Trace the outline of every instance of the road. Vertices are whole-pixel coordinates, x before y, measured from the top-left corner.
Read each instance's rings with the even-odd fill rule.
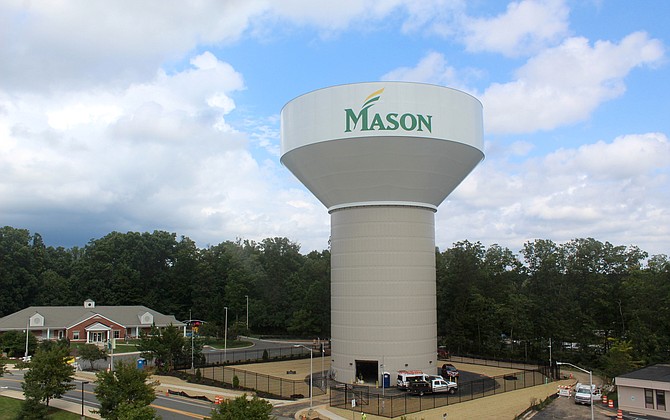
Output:
[[[177,396],[173,396],[157,395],[156,401],[155,399],[151,406],[156,409],[157,413],[165,420],[183,420],[196,418],[200,419],[210,414],[212,406],[210,402],[195,400]],[[21,384],[23,380],[24,371],[14,371],[0,378],[0,395],[2,395],[2,391],[7,390],[22,392]],[[101,406],[95,397],[94,391],[95,385],[90,383],[84,385],[83,399],[86,412],[90,408],[97,409]],[[76,388],[67,392],[61,399],[78,404],[82,403],[82,389],[81,381],[75,381]]]
[[[283,356],[288,356],[302,354],[309,354],[308,350],[302,347],[294,347],[294,343],[288,342],[277,342],[261,340],[245,337],[239,338],[252,343],[249,347],[226,349],[219,349],[205,345],[202,352],[208,364],[220,364],[244,361],[253,361],[262,359],[266,350],[268,358],[279,358]],[[113,357],[115,364],[119,361],[130,362],[134,364],[140,357],[139,351],[131,353],[115,354]],[[95,369],[104,369],[109,366],[110,360],[105,361],[99,360],[94,363]],[[87,363],[83,368],[88,368]]]
[[[203,354],[209,363],[220,363],[262,359],[264,351],[268,351],[268,357],[275,357],[308,353],[307,349],[300,347],[294,347],[294,343],[265,341],[249,338],[243,338],[253,343],[250,347],[242,349],[221,350],[210,347],[204,347]],[[152,405],[160,416],[165,420],[201,419],[210,414],[213,406],[210,402],[172,395],[158,394]],[[22,393],[23,371],[13,371],[0,378],[0,396],[3,389],[12,390]],[[94,384],[89,383],[84,385],[83,399],[85,407],[96,409],[100,407],[94,393]],[[67,392],[61,399],[78,404],[82,403],[82,389],[81,381],[75,381],[76,389]],[[135,364],[140,356],[138,352],[113,355],[114,363],[122,360]],[[288,418],[283,416],[290,412],[301,408],[299,404],[293,407],[283,407],[274,413],[279,419]],[[110,362],[101,360],[94,363],[95,369],[104,369],[108,367]]]
[[[574,420],[591,420],[591,406],[574,404],[574,398],[559,397],[544,409],[533,416],[533,420],[567,419]],[[601,404],[596,402],[594,405],[594,420],[612,420],[612,412],[602,408]]]
[[[296,343],[283,341],[277,342],[262,340],[246,337],[240,337],[243,341],[248,341],[252,343],[251,347],[221,350],[210,347],[203,348],[203,353],[208,364],[220,363],[218,364],[246,361],[259,360],[263,359],[264,352],[267,351],[267,357],[272,358],[277,358],[301,354],[309,354],[308,350],[302,347],[295,347]]]

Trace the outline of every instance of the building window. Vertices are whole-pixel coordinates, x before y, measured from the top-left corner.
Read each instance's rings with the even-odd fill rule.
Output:
[[[79,340],[79,331],[73,331],[73,340]]]
[[[656,390],[656,399],[657,407],[655,407],[659,410],[665,411],[666,410],[665,399],[665,391],[663,390]]]
[[[116,339],[120,338],[120,330],[114,330],[113,333],[113,338]]]
[[[653,409],[654,407],[654,395],[653,390],[649,389],[645,389],[645,408]]]

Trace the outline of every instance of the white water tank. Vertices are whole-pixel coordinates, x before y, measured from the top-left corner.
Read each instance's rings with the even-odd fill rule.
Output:
[[[331,216],[331,366],[336,381],[349,383],[362,379],[366,382],[381,380],[381,372],[409,369],[435,373],[437,348],[434,214],[438,206],[483,159],[482,103],[470,95],[453,89],[434,85],[399,82],[371,82],[330,87],[302,95],[286,104],[281,113],[281,162],[326,206]]]

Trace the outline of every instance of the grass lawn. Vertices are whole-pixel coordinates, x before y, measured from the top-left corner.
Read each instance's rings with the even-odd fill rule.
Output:
[[[128,353],[132,352],[136,352],[138,351],[136,345],[132,344],[121,344],[117,343],[115,348],[114,350],[114,354]]]
[[[13,420],[20,411],[23,400],[0,396],[0,420]],[[52,420],[73,420],[80,419],[80,415],[57,409],[50,407],[48,416],[45,418]]]

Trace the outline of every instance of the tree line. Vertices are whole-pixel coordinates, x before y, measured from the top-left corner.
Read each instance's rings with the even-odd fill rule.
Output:
[[[478,242],[462,241],[445,250],[436,249],[437,298],[439,344],[452,352],[505,358],[547,360],[550,346],[555,359],[564,358],[591,366],[602,365],[609,351],[625,349],[628,362],[644,364],[665,360],[670,356],[670,263],[666,255],[650,255],[635,246],[619,246],[586,237],[559,244],[545,238],[527,242],[518,253],[496,245],[486,247]],[[90,298],[100,305],[144,305],[182,320],[192,318],[205,320],[211,333],[222,334],[227,306],[229,329],[243,330],[246,326],[248,300],[249,325],[254,334],[328,337],[330,325],[330,250],[301,254],[299,245],[286,238],[268,238],[258,242],[238,239],[199,249],[191,239],[164,231],[111,233],[80,248],[47,247],[39,234],[7,226],[0,230],[0,317],[32,305],[79,305]]]

